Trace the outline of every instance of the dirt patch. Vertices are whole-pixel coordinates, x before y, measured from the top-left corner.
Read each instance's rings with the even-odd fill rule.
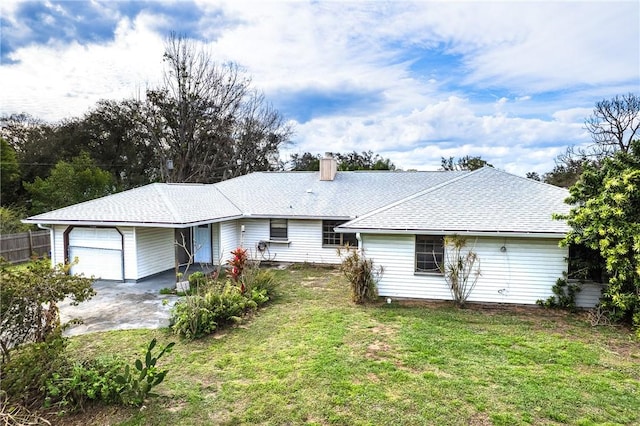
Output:
[[[469,419],[468,424],[470,426],[486,426],[493,425],[493,422],[492,422],[487,414],[479,412],[475,414]]]
[[[389,325],[385,324],[379,324],[370,329],[370,331],[374,334],[384,336],[396,335],[397,329]]]
[[[365,356],[371,359],[382,359],[386,353],[388,353],[391,348],[391,346],[386,343],[382,342],[378,340],[376,340],[367,346],[367,350]]]
[[[167,411],[174,413],[181,411],[188,405],[186,402],[177,402],[172,405],[167,407]]]
[[[634,360],[640,364],[640,345],[637,341],[633,342],[624,343],[617,341],[609,340],[607,343],[607,349],[614,354],[622,358],[630,360]]]
[[[52,425],[79,426],[95,426],[102,425],[106,426],[119,424],[132,417],[138,409],[134,408],[130,408],[109,406],[105,406],[97,404],[93,404],[85,407],[85,411],[68,415],[61,417],[54,413],[47,417]]]
[[[369,372],[366,376],[369,381],[373,383],[379,383],[380,381],[380,379],[376,374]]]

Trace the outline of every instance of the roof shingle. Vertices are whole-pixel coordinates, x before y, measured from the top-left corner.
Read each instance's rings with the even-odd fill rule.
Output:
[[[561,188],[513,175],[490,167],[486,167],[469,174],[452,179],[443,184],[423,191],[394,204],[389,205],[340,226],[341,230],[395,230],[465,232],[550,233],[565,233],[569,230],[566,222],[552,219],[554,213],[568,214],[569,207],[563,200],[569,195],[566,189]]]
[[[552,213],[568,213],[568,206],[562,201],[569,195],[566,190],[509,174],[492,168],[484,168],[474,172],[398,172],[376,171],[338,172],[333,181],[320,181],[318,172],[258,172],[215,184],[153,184],[31,217],[27,221],[32,223],[55,224],[113,224],[139,226],[171,226],[180,227],[241,217],[263,217],[356,219],[340,227],[344,230],[390,230],[507,232],[564,233],[568,228],[564,222],[552,220]]]

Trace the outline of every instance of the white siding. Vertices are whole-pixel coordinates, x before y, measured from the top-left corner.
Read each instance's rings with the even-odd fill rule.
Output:
[[[215,223],[211,225],[212,239],[211,237],[212,247],[212,259],[214,264],[219,264],[221,259],[220,254],[220,223]]]
[[[257,246],[260,241],[269,241],[269,233],[270,223],[269,219],[242,219],[239,224],[244,225],[243,246],[248,249],[253,257],[262,260],[268,260],[280,262],[307,262],[312,263],[335,264],[341,262],[334,247],[322,247],[322,220],[288,220],[288,242],[267,242],[267,249],[262,253],[258,251]]]
[[[169,228],[139,228],[135,228],[136,254],[136,259],[137,271],[126,271],[127,279],[138,279],[161,272],[165,271],[174,267],[175,263],[174,230]]]
[[[67,227],[68,226],[53,226],[51,232],[53,236],[52,240],[51,255],[51,259],[52,265],[56,265],[65,262],[64,253],[64,238],[63,234]]]
[[[124,240],[124,276],[125,280],[135,280],[137,276],[137,261],[135,227],[118,227],[119,231],[123,234]]]
[[[234,220],[220,223],[219,253],[218,257],[223,265],[231,256],[230,252],[239,246],[239,230],[238,221]]]
[[[558,240],[549,239],[503,238],[485,238],[468,238],[468,245],[477,253],[480,260],[481,277],[468,300],[478,302],[528,304],[534,304],[539,299],[545,299],[552,294],[551,288],[566,269],[567,249],[558,247]],[[437,274],[418,274],[414,273],[415,245],[415,237],[411,235],[379,235],[369,234],[363,236],[365,252],[376,264],[384,267],[384,272],[379,284],[379,292],[380,296],[450,300],[451,294],[442,276]]]
[[[576,296],[576,302],[578,306],[586,308],[591,308],[596,306],[599,302],[603,288],[603,285],[596,283],[589,282],[581,285],[581,290]]]

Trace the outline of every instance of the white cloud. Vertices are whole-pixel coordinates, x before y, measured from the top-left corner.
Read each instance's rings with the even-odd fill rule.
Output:
[[[463,55],[468,71],[466,82],[493,86],[504,85],[514,90],[533,91],[555,90],[582,84],[602,84],[637,79],[640,66],[639,32],[637,22],[640,9],[638,2],[484,2],[426,3],[398,16],[394,23],[397,34],[412,34],[424,43],[440,42],[449,47],[450,51]]]
[[[100,99],[122,99],[136,96],[145,89],[147,83],[156,83],[160,77],[162,50],[162,40],[158,35],[148,30],[148,23],[152,18],[141,13],[133,23],[126,19],[122,20],[115,32],[115,40],[105,44],[81,44],[77,42],[68,44],[51,43],[47,45],[34,45],[18,49],[13,56],[19,63],[3,65],[0,69],[0,85],[3,95],[2,110],[9,112],[27,112],[37,117],[52,120],[83,114]]]
[[[229,1],[213,3],[202,0],[203,18],[198,24],[211,52],[219,61],[234,61],[244,66],[260,89],[276,101],[279,95],[307,91],[318,92],[373,93],[379,102],[343,111],[334,108],[330,116],[318,116],[297,126],[295,152],[371,150],[381,153],[403,168],[438,168],[441,156],[480,155],[497,166],[523,174],[531,169],[542,173],[553,167],[553,158],[569,144],[582,143],[588,137],[581,125],[596,100],[637,89],[639,74],[638,2],[390,2],[245,2]],[[13,54],[18,63],[0,66],[2,113],[25,111],[42,118],[53,120],[84,113],[101,98],[122,99],[136,95],[161,78],[163,35],[155,33],[160,18],[151,6],[132,20],[122,17],[111,42],[37,45],[22,47]],[[1,3],[3,18],[10,19],[17,3],[9,0]],[[425,53],[426,57],[418,69],[411,66]],[[444,56],[453,63],[444,65],[438,61]],[[17,31],[29,31],[17,23]],[[117,13],[107,7],[103,13]]]
[[[444,101],[415,110],[409,114],[390,117],[384,116],[362,119],[352,117],[318,118],[298,126],[297,145],[290,148],[289,152],[301,153],[307,151],[318,153],[326,151],[362,151],[371,150],[391,159],[398,166],[405,169],[434,170],[440,166],[440,157],[481,156],[497,167],[523,175],[528,171],[548,172],[554,165],[553,159],[570,144],[580,144],[584,139],[580,123],[511,117],[500,115],[478,115],[467,100],[455,96]]]

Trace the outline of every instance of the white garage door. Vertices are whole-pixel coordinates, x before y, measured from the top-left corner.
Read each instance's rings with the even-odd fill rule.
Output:
[[[82,273],[87,276],[93,276],[97,278],[113,280],[123,280],[123,263],[122,236],[115,228],[74,228],[69,235],[69,258],[72,260],[78,257],[78,264],[73,266],[71,272],[74,274]]]

